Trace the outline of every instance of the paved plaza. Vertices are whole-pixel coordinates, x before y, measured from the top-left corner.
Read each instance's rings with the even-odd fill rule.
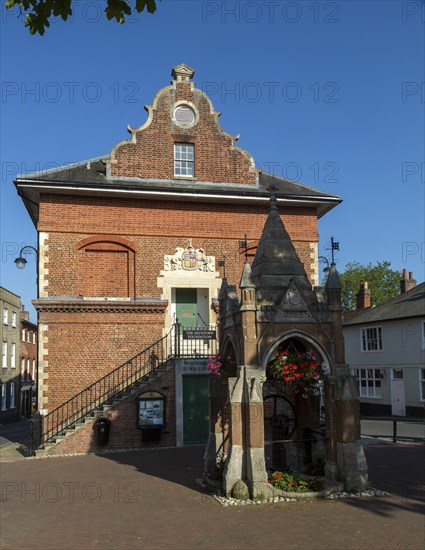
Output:
[[[194,548],[249,549],[263,548],[352,549],[372,548],[389,550],[398,548],[423,549],[425,537],[424,502],[424,446],[419,441],[394,443],[368,437],[364,441],[372,485],[392,492],[394,496],[353,499],[290,502],[231,507],[225,508],[203,491],[196,481],[202,474],[203,446],[59,458],[17,460],[10,446],[4,445],[1,469],[2,504],[1,511],[1,549],[105,549],[162,548],[185,549]]]

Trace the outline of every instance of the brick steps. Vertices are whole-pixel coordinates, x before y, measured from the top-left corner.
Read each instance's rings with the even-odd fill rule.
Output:
[[[165,372],[174,367],[174,362],[170,361],[166,366],[159,367],[154,371],[148,375],[143,377],[132,384],[116,396],[105,401],[105,403],[100,405],[79,420],[71,427],[67,428],[52,440],[43,444],[40,448],[35,451],[35,456],[39,458],[48,456],[49,451],[61,442],[71,435],[76,433],[80,429],[88,424],[92,424],[99,418],[103,416],[106,411],[112,410],[125,399],[133,396],[147,385],[161,377]]]

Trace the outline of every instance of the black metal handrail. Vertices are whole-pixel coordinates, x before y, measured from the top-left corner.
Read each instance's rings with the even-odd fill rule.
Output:
[[[33,442],[33,449],[52,440],[66,430],[71,429],[86,416],[92,413],[103,405],[110,403],[121,395],[133,385],[139,382],[142,378],[151,374],[159,368],[164,366],[172,359],[178,357],[204,357],[215,353],[218,348],[216,340],[207,341],[203,339],[201,343],[194,341],[184,342],[183,337],[183,329],[178,322],[173,324],[169,332],[163,337],[112,371],[85,388],[41,419],[41,427],[38,433],[37,441]]]

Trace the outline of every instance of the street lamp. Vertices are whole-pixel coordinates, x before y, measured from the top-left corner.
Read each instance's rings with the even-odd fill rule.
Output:
[[[325,274],[323,283],[326,279],[330,271],[330,267],[329,260],[324,256],[318,256],[318,260],[324,262],[322,263],[326,263],[326,267],[322,270]]]
[[[38,279],[38,252],[36,248],[30,245],[25,245],[27,246],[22,247],[19,254],[19,257],[14,260],[15,264],[18,269],[24,269],[26,264],[27,264],[27,261],[25,257],[23,257],[23,254],[26,249],[30,249],[34,251],[36,254],[37,261],[36,272],[36,278],[37,296],[37,300],[39,296]]]
[[[36,283],[37,301],[39,297],[38,272],[39,265],[38,258],[39,260],[38,250],[34,247],[30,245],[25,245],[27,246],[22,247],[19,253],[19,257],[14,260],[15,264],[18,269],[24,269],[27,261],[23,254],[26,249],[30,249],[34,251],[36,255]],[[36,342],[37,348],[36,353],[37,357],[36,366],[37,364],[36,385],[36,411],[38,411],[38,393],[39,385],[38,387],[39,371],[39,334],[37,334],[37,338]],[[37,328],[39,324],[38,319],[38,311],[37,314]]]

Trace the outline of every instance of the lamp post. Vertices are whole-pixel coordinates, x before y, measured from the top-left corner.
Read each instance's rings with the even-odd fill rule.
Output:
[[[38,275],[39,263],[39,257],[38,250],[34,247],[30,245],[25,245],[27,246],[22,247],[19,253],[19,257],[14,260],[15,264],[18,269],[24,269],[27,263],[26,259],[23,255],[26,249],[30,249],[34,251],[36,255],[36,285],[37,301],[39,297]],[[37,340],[36,344],[37,346],[36,353],[37,359],[36,363],[37,367],[36,380],[36,391],[35,395],[36,399],[35,407],[38,412],[38,381],[39,359],[38,353],[39,351],[39,334],[37,334]],[[37,333],[38,331],[38,311],[37,313]]]
[[[327,258],[324,256],[318,256],[318,260],[324,262],[322,263],[326,263],[326,267],[323,270],[323,271],[326,275],[325,276],[325,281],[330,269],[330,264],[328,258]]]
[[[30,245],[25,245],[27,246],[22,247],[19,254],[19,257],[14,260],[15,264],[18,269],[24,269],[26,264],[27,264],[27,261],[25,257],[23,257],[23,254],[26,249],[30,249],[34,251],[36,254],[37,265],[36,266],[36,279],[37,295],[37,299],[39,298],[38,277],[38,250],[34,247]]]

